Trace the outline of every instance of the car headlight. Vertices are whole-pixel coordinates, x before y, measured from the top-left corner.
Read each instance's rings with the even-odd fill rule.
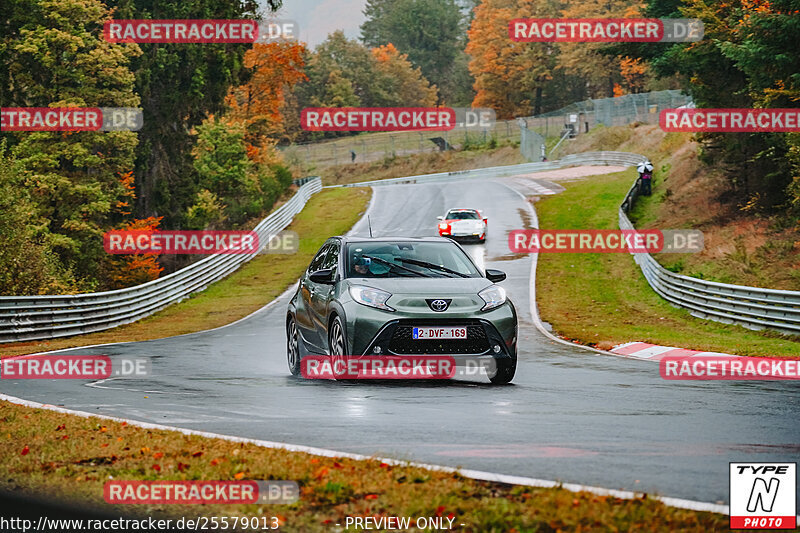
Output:
[[[449,225],[449,224],[445,222],[441,222],[440,224],[439,222],[439,228],[442,229],[447,229]]]
[[[493,309],[505,303],[507,298],[505,289],[497,285],[491,285],[477,294],[479,295],[485,303],[481,310],[484,311]]]
[[[349,287],[349,292],[354,301],[363,305],[389,311],[395,311],[395,309],[387,305],[386,302],[392,295],[391,293],[378,289],[370,287],[353,285]]]

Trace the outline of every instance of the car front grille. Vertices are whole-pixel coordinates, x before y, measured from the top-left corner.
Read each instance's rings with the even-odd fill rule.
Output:
[[[482,325],[467,325],[467,339],[434,339],[416,340],[412,338],[413,325],[397,325],[392,334],[389,346],[390,353],[402,355],[442,354],[446,355],[459,354],[482,354],[488,351],[490,346],[486,332]]]

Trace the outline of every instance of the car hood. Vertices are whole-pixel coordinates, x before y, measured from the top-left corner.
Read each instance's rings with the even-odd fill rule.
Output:
[[[485,222],[481,219],[448,219],[444,221],[451,225],[474,226],[482,226]]]
[[[381,289],[393,294],[386,303],[398,311],[421,316],[429,316],[439,318],[445,318],[449,316],[473,313],[479,311],[486,304],[477,294],[482,290],[492,285],[488,279],[481,277],[475,278],[351,278],[346,280],[349,284],[367,286]],[[432,311],[427,301],[436,299],[450,300],[447,311],[441,312]]]

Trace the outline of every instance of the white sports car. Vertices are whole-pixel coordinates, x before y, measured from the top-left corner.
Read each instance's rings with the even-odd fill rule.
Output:
[[[476,209],[462,208],[457,208],[448,210],[446,215],[437,217],[439,221],[438,227],[439,235],[455,239],[476,240],[481,243],[485,242],[488,224],[488,219],[484,217],[481,211]]]

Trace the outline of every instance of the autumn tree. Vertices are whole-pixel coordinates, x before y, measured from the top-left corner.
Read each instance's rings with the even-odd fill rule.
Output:
[[[393,44],[389,44],[372,49],[373,56],[376,60],[375,70],[385,75],[386,90],[391,94],[396,95],[397,103],[401,105],[422,107],[435,105],[437,97],[436,87],[432,85],[424,78],[420,68],[412,65],[406,54],[400,54]]]
[[[290,41],[280,41],[266,44],[257,43],[244,55],[244,66],[253,72],[247,83],[231,89],[226,101],[229,106],[228,116],[230,120],[243,122],[245,126],[245,140],[253,146],[260,148],[264,139],[278,139],[284,136],[286,131],[282,112],[285,107],[287,94],[295,84],[307,78],[303,71],[305,60],[305,48],[303,44]]]
[[[107,254],[102,262],[102,278],[104,282],[103,288],[112,290],[124,288],[148,282],[157,279],[164,269],[159,263],[158,259],[160,254],[156,253],[146,253],[144,254]],[[145,231],[152,233],[157,231],[161,222],[161,217],[149,217],[142,219],[133,219],[120,225],[118,229],[129,231]],[[123,181],[134,180],[131,172],[122,177]]]
[[[473,102],[473,107],[489,107],[495,109],[498,118],[539,114],[542,109],[544,92],[554,75],[558,62],[558,47],[552,43],[528,43],[511,41],[508,34],[508,22],[515,18],[550,18],[559,16],[558,5],[544,0],[484,0],[475,9],[475,15],[468,33],[469,40],[466,50],[470,57],[469,69],[475,79],[476,96]]]
[[[560,43],[560,66],[568,74],[576,75],[586,84],[588,96],[595,98],[615,96],[614,87],[619,86],[625,92],[642,92],[650,76],[647,66],[643,60],[606,53],[607,43],[577,42],[579,43]],[[632,18],[641,17],[638,0],[591,0],[587,2],[565,4],[561,16],[565,18]]]
[[[64,268],[81,281],[81,288],[90,289],[97,285],[98,259],[103,254],[102,233],[113,221],[113,206],[126,192],[118,177],[133,168],[138,136],[132,132],[9,132],[2,134],[10,139],[11,151],[18,164],[35,209],[35,217],[47,220],[47,231],[40,236],[58,256]],[[66,107],[138,107],[140,98],[134,93],[134,77],[128,68],[129,62],[141,52],[136,44],[111,44],[102,39],[102,25],[112,14],[99,0],[42,0],[37,2],[24,2],[25,8],[16,13],[19,26],[12,34],[16,38],[5,42],[3,56],[11,90],[3,92],[1,106]]]
[[[211,116],[196,129],[197,141],[193,152],[195,169],[200,177],[199,188],[194,203],[187,208],[186,217],[194,229],[206,229],[211,222],[225,220],[235,227],[263,214],[270,209],[279,196],[292,182],[292,174],[277,161],[262,162],[254,159],[251,153],[252,146],[246,140],[246,125],[242,122]]]
[[[293,91],[293,97],[298,110],[307,107],[372,107],[431,106],[436,104],[436,89],[408,59],[393,46],[385,46],[372,50],[355,40],[347,39],[342,31],[336,31],[312,51],[306,53],[305,68],[306,80],[297,84]],[[324,136],[319,133],[300,132],[304,138],[314,138]],[[297,117],[300,113],[295,111],[291,115]],[[337,135],[329,132],[326,136]]]
[[[449,105],[468,105],[472,95],[469,87],[471,83],[464,54],[465,41],[464,37],[469,15],[456,0],[367,0],[364,12],[366,19],[361,26],[361,39],[367,46],[375,48],[391,44],[415,66],[420,68],[423,76],[438,87],[441,101]]]
[[[0,141],[0,296],[54,294],[74,292],[74,281],[52,249],[52,242],[48,237],[47,220],[40,215],[23,176],[23,170],[8,152],[5,141]]]
[[[197,192],[196,180],[191,153],[195,139],[192,135],[192,129],[202,123],[209,114],[219,114],[226,108],[225,99],[231,87],[245,82],[249,72],[243,68],[243,58],[250,46],[246,44],[178,44],[149,43],[140,45],[143,54],[131,62],[131,69],[136,75],[136,91],[140,96],[146,119],[139,133],[140,143],[136,152],[137,216],[163,216],[164,227],[178,227],[184,222],[183,215]],[[256,19],[260,6],[255,0],[105,0],[117,19]],[[274,10],[281,1],[267,0],[267,7]]]
[[[629,46],[628,51],[649,62],[658,74],[665,76],[678,75],[698,107],[719,108],[780,107],[798,107],[800,84],[796,73],[800,70],[800,52],[795,42],[800,30],[800,2],[796,0],[736,0],[732,1],[678,0],[649,0],[644,11],[645,16],[664,16],[697,18],[705,22],[704,38],[698,42],[662,44],[651,47]],[[702,160],[729,175],[733,201],[744,208],[767,212],[782,212],[800,195],[800,185],[796,178],[800,172],[796,134],[758,132],[750,133],[711,133],[700,134]]]

